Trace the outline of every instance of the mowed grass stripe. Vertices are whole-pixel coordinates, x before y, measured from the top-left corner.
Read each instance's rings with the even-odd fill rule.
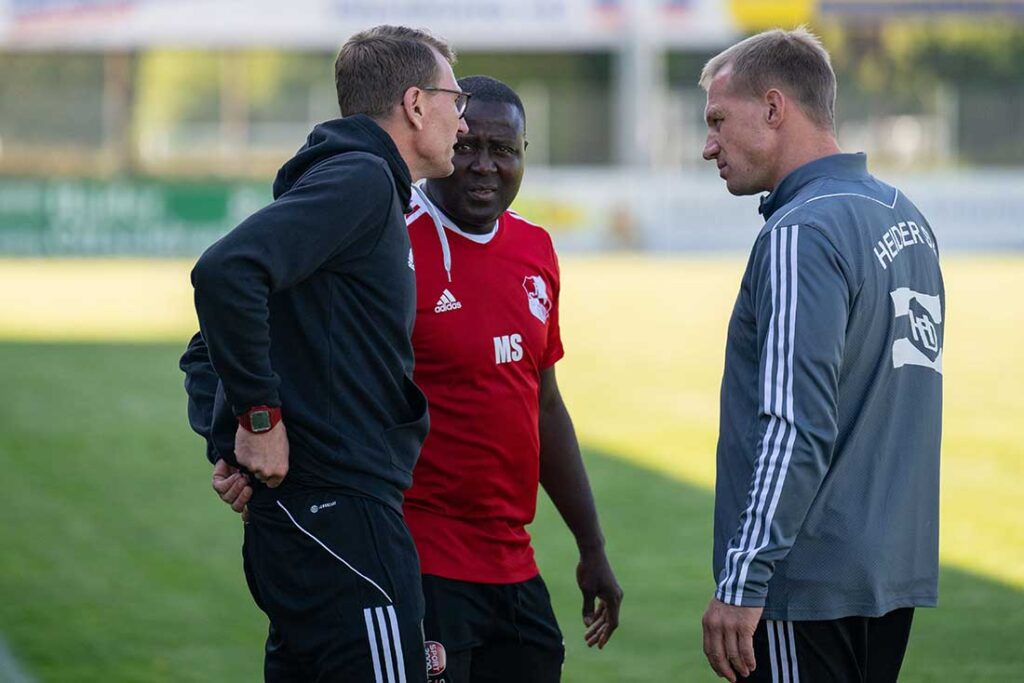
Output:
[[[191,263],[177,260],[135,259],[0,259],[0,290],[3,302],[0,308],[0,339],[57,341],[174,341],[196,326],[189,275]]]
[[[727,324],[745,262],[741,259],[584,258],[568,260],[563,267],[562,316],[567,356],[559,365],[560,383],[579,430],[588,444],[706,488],[713,488],[719,395]],[[1024,414],[1024,302],[1024,256],[971,257],[956,255],[943,259],[948,303],[944,355],[944,406],[940,549],[941,561],[1024,588],[1024,520],[1020,482],[1024,480],[1024,448],[1020,415]]]
[[[558,365],[563,388],[582,438],[594,446],[693,484],[713,488],[719,388],[727,322],[746,260],[739,256],[661,257],[604,255],[563,257],[562,326],[568,356]],[[1024,413],[1024,363],[1018,351],[1024,347],[1024,302],[1012,293],[1024,293],[1024,255],[954,255],[944,258],[947,304],[941,560],[1024,588],[1024,516],[1005,512],[1021,507],[1018,482],[1024,479],[1024,457],[1019,416]],[[191,261],[67,260],[0,260],[0,291],[8,292],[0,313],[0,339],[67,340],[171,340],[183,344],[196,328],[188,277]]]
[[[0,412],[0,470],[5,474],[5,502],[0,515],[0,626],[20,660],[40,681],[89,683],[209,681],[244,682],[259,680],[265,623],[249,597],[241,570],[239,520],[212,494],[199,440],[187,430],[177,361],[180,345],[126,345],[0,344],[0,371],[12,389],[6,410]],[[582,644],[581,599],[574,582],[575,546],[552,506],[543,498],[531,532],[567,641],[566,683],[648,683],[652,681],[714,682],[700,651],[699,617],[712,591],[710,560],[712,494],[705,487],[684,483],[616,454],[586,446],[585,454],[603,519],[610,554],[627,594],[620,631],[605,652],[588,651]],[[942,577],[942,608],[920,611],[902,681],[909,683],[943,680],[980,682],[1014,680],[1024,663],[1016,635],[1024,631],[1024,593],[1007,585],[946,567]]]

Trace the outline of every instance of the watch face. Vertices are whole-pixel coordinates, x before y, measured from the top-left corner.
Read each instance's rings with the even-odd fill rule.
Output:
[[[265,410],[260,410],[258,411],[253,411],[250,415],[250,422],[252,431],[257,432],[268,431],[271,427],[270,413]]]

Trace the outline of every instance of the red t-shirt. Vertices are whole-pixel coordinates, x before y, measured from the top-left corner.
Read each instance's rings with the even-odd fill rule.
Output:
[[[559,270],[551,239],[545,230],[510,211],[503,213],[489,242],[482,244],[464,235],[440,211],[451,253],[451,282],[445,270],[441,243],[431,215],[416,203],[407,217],[417,282],[417,315],[413,337],[416,382],[429,399],[430,428],[405,499],[405,516],[419,552],[422,573],[477,583],[517,583],[538,575],[526,526],[534,519],[539,478],[539,431],[538,426],[540,373],[563,356],[558,320]]]

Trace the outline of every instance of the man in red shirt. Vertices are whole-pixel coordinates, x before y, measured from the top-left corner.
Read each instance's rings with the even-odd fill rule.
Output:
[[[563,355],[558,316],[559,267],[548,232],[507,209],[518,193],[524,170],[525,116],[521,100],[508,86],[492,78],[477,76],[460,79],[460,88],[473,94],[466,113],[469,132],[458,136],[451,177],[426,182],[407,217],[417,279],[417,318],[412,339],[416,360],[414,379],[428,397],[431,423],[403,509],[419,553],[426,606],[425,629],[430,680],[452,683],[487,681],[559,681],[564,651],[561,636],[524,527],[534,519],[538,482],[543,485],[576,539],[581,554],[577,573],[584,600],[583,611],[587,643],[603,647],[617,626],[622,594],[605,555],[603,537],[572,423],[558,389],[554,365]]]
[[[408,259],[417,279],[417,316],[413,337],[416,382],[428,397],[431,427],[405,498],[404,513],[419,553],[426,609],[424,625],[428,673],[433,683],[546,683],[560,680],[564,651],[562,637],[525,528],[534,518],[538,486],[542,484],[576,539],[580,554],[576,576],[582,593],[586,644],[603,647],[616,629],[622,593],[605,554],[604,541],[573,425],[558,389],[554,365],[563,355],[558,322],[559,268],[548,232],[508,209],[522,182],[526,144],[524,106],[507,85],[486,76],[459,79],[460,89],[473,94],[465,115],[470,130],[456,142],[453,175],[428,181],[416,194],[407,221],[412,248]],[[245,482],[224,472],[213,483],[223,499],[242,511],[248,494]]]

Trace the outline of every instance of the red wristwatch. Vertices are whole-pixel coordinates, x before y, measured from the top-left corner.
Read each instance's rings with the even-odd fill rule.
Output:
[[[237,417],[240,426],[252,433],[257,434],[269,431],[281,421],[281,409],[278,407],[272,407],[264,405],[260,405],[252,407],[247,411]]]

